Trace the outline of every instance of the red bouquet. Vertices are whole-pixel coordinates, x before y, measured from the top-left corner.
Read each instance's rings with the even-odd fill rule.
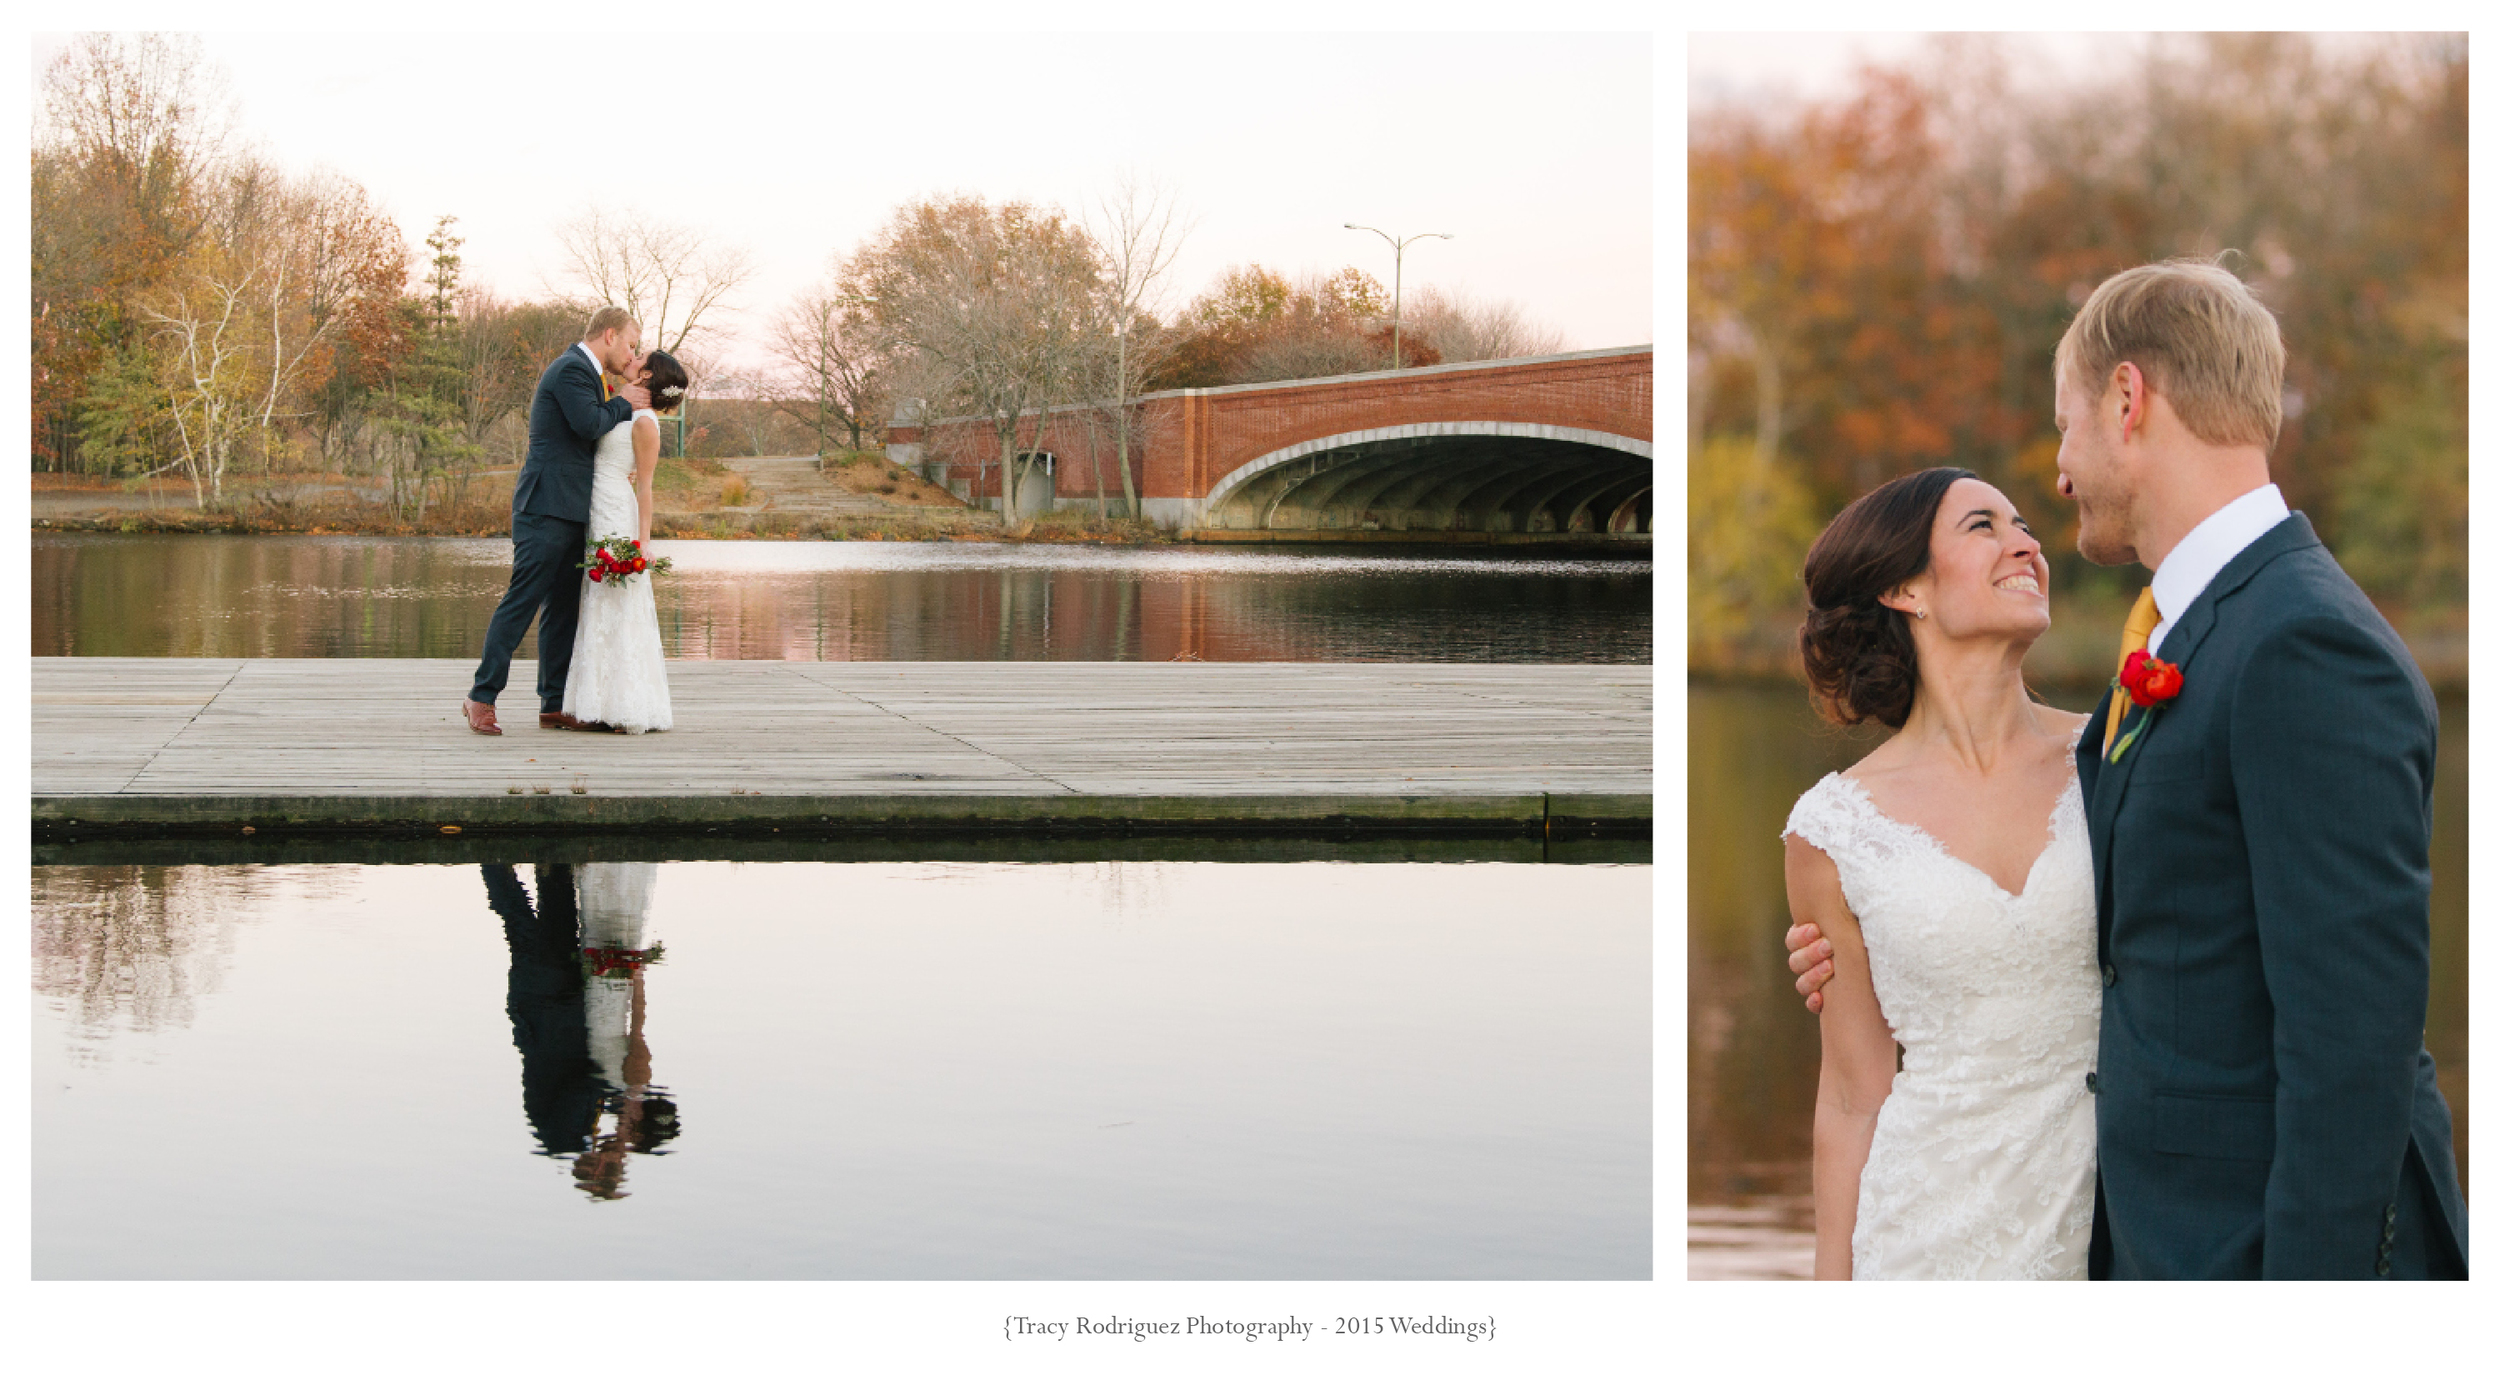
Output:
[[[665,945],[656,943],[646,950],[633,950],[599,947],[586,947],[580,952],[585,973],[590,977],[625,979],[643,968],[663,962]]]
[[[640,542],[627,537],[617,536],[589,543],[585,560],[580,566],[594,583],[621,583],[635,575],[647,572],[655,575],[671,571],[671,562],[667,557],[650,558],[644,554]]]

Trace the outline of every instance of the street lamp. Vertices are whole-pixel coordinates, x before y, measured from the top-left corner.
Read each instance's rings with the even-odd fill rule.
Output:
[[[1366,229],[1379,235],[1391,244],[1396,253],[1393,273],[1393,369],[1402,368],[1402,254],[1406,244],[1422,238],[1454,239],[1456,235],[1443,233],[1427,233],[1398,238],[1376,228],[1349,223],[1344,226],[1349,229]]]

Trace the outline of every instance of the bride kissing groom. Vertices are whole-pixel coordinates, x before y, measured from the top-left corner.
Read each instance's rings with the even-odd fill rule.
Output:
[[[529,414],[527,456],[513,493],[511,581],[487,628],[482,658],[461,711],[471,732],[500,735],[494,704],[508,678],[512,657],[533,619],[539,619],[539,724],[544,728],[630,733],[666,729],[673,723],[649,574],[604,582],[582,571],[589,543],[619,537],[649,543],[659,442],[656,414],[676,412],[687,392],[684,368],[665,352],[640,353],[641,329],[625,309],[608,305],[591,314],[582,341],[551,362],[539,381]],[[611,372],[626,379],[611,397],[603,376]]]
[[[2114,689],[2088,720],[2045,708],[2026,693],[2021,661],[2049,622],[2047,563],[2004,494],[1960,469],[1915,473],[1859,498],[1817,540],[1804,569],[1810,610],[1800,643],[1817,706],[1843,724],[1876,719],[1897,733],[1801,798],[1787,828],[1792,965],[1822,1024],[1824,1059],[1815,1125],[1816,1274],[1832,1278],[2465,1278],[2468,1235],[2447,1107],[2422,1040],[2429,990],[2428,856],[2437,705],[2403,643],[2269,480],[2286,356],[2275,319],[2238,278],[2210,262],[2171,261],[2119,273],[2089,296],[2055,354],[2059,492],[2078,504],[2080,552],[2097,564],[2142,563],[2154,576],[2127,622]]]

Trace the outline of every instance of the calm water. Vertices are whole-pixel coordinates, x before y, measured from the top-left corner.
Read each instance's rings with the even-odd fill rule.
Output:
[[[1123,660],[1499,662],[1648,662],[1652,651],[1650,562],[1562,560],[1491,551],[1422,555],[1396,550],[1309,554],[1267,551],[828,542],[654,541],[679,571],[656,582],[667,654],[682,659],[879,660]],[[31,546],[32,653],[39,655],[243,657],[473,657],[509,575],[508,541],[285,536],[36,535]]]
[[[1645,865],[1431,864],[499,863],[37,868],[33,871],[32,1258],[37,1277],[1646,1278],[1652,1273],[1650,871]]]
[[[1816,1024],[1796,996],[1781,941],[1788,923],[1780,832],[1793,801],[1827,771],[1846,767],[1874,746],[1880,734],[1846,735],[1815,723],[1799,687],[1694,685],[1688,692],[1688,1154],[1693,1278],[1791,1274],[1811,1262],[1810,1158],[1813,1102],[1820,1059]],[[2433,982],[2426,1038],[2454,1116],[2461,1174],[2467,1150],[2467,701],[2443,698],[2433,842]],[[2058,700],[2067,709],[2088,710],[2086,701]]]

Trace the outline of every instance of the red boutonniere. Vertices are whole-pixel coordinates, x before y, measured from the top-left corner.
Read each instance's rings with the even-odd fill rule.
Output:
[[[2184,674],[2177,665],[2152,657],[2147,651],[2138,650],[2128,655],[2113,683],[2113,688],[2122,688],[2138,712],[2137,719],[2109,754],[2110,762],[2114,764],[2141,734],[2152,719],[2153,712],[2173,701],[2184,688]]]

